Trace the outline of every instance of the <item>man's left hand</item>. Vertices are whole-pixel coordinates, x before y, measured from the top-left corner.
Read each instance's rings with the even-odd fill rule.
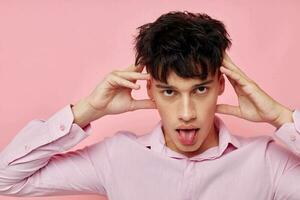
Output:
[[[236,93],[238,98],[239,106],[235,106],[224,104],[217,105],[216,111],[217,113],[233,115],[250,121],[259,122],[266,122],[271,124],[277,128],[288,122],[293,122],[292,117],[292,110],[282,105],[276,101],[260,88],[253,80],[249,79],[244,72],[235,65],[227,54],[225,53],[222,65],[219,70],[224,73],[233,87]]]

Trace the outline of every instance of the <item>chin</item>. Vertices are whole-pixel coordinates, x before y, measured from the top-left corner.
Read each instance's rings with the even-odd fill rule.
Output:
[[[201,144],[199,145],[200,144],[195,144],[191,146],[184,146],[180,144],[179,143],[178,148],[179,150],[183,152],[195,152],[199,150],[201,146]]]

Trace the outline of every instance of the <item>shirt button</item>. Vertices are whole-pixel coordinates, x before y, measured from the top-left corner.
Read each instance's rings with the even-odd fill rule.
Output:
[[[62,131],[66,130],[65,129],[65,126],[64,125],[60,125],[59,129]]]
[[[290,140],[292,141],[296,141],[296,136],[294,135],[290,135]]]
[[[28,151],[29,150],[29,146],[27,145],[25,145],[25,150]]]

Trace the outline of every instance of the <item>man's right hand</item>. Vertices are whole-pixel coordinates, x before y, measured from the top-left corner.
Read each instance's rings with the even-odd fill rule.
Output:
[[[137,100],[133,99],[131,95],[132,89],[140,89],[140,86],[136,84],[137,80],[150,80],[150,74],[146,74],[142,73],[144,66],[135,66],[133,65],[123,70],[117,70],[113,71],[106,76],[96,87],[89,96],[82,100],[72,107],[75,119],[74,120],[77,124],[83,127],[95,120],[105,115],[118,114],[130,111],[141,109],[155,109],[156,107],[155,102],[149,99]]]

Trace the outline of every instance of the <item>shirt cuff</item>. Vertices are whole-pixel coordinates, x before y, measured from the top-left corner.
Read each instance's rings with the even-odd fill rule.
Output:
[[[276,138],[283,142],[289,149],[295,153],[295,154],[300,155],[300,111],[298,110],[294,110],[293,115],[292,113],[293,123],[286,123],[281,126],[274,134],[275,138]]]
[[[54,114],[47,120],[38,120],[36,119],[31,121],[21,130],[17,134],[9,144],[5,148],[0,154],[1,159],[0,164],[3,163],[6,165],[16,160],[45,145],[49,145],[49,154],[53,154],[61,152],[69,149],[73,147],[81,141],[90,135],[92,131],[91,125],[89,124],[83,128],[73,122],[74,120],[74,116],[70,104],[69,104]]]
[[[56,139],[63,136],[67,133],[69,133],[73,125],[73,127],[74,127],[82,133],[83,135],[88,136],[91,134],[91,126],[90,122],[86,127],[82,128],[74,122],[74,115],[72,109],[73,104],[69,104],[63,108],[48,119],[46,122],[46,124],[50,125],[48,127],[52,130],[53,134],[54,132],[53,137]]]

